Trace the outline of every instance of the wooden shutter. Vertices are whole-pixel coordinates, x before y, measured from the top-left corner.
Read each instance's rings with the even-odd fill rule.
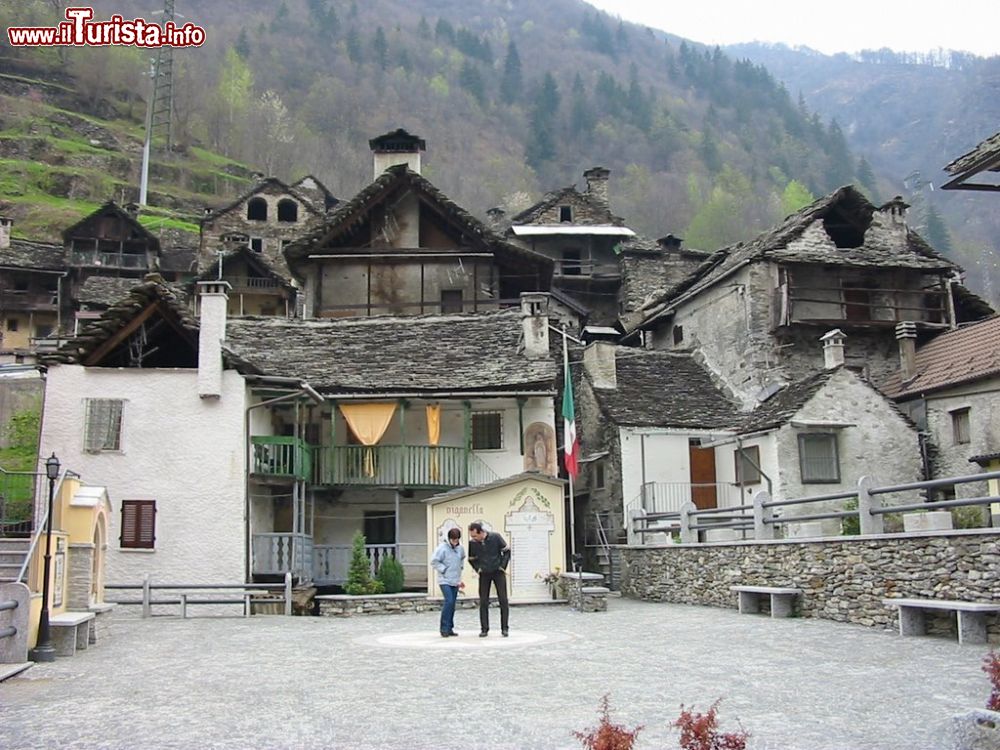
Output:
[[[156,500],[124,500],[122,504],[122,529],[120,541],[122,548],[155,548],[155,528]]]

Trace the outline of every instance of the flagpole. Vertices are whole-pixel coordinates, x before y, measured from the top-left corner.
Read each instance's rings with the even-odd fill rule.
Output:
[[[567,474],[569,479],[569,509],[570,531],[570,561],[571,567],[575,558],[575,508],[574,485],[574,477],[572,471],[567,470]],[[561,327],[563,348],[564,370],[564,377],[569,379],[570,375],[568,360],[568,350],[566,324],[564,322]],[[564,434],[564,445],[568,436]],[[564,382],[564,391],[567,386]]]

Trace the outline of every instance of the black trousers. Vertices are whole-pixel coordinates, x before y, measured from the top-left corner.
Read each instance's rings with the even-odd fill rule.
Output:
[[[506,575],[501,569],[494,572],[480,572],[479,579],[480,623],[482,632],[489,632],[489,601],[491,585],[495,586],[500,607],[501,623],[501,629],[504,631],[508,630],[509,616],[509,608]]]

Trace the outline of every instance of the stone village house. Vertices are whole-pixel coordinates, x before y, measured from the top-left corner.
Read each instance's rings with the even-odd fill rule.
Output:
[[[345,580],[352,534],[365,532],[373,564],[386,553],[399,556],[415,586],[426,573],[425,497],[451,489],[485,484],[528,471],[557,473],[554,403],[557,369],[549,350],[548,295],[537,293],[551,278],[551,262],[544,256],[511,246],[449,200],[410,167],[419,165],[419,140],[397,134],[374,142],[377,178],[327,218],[322,227],[286,249],[286,258],[303,293],[303,317],[229,317],[226,281],[201,281],[199,326],[182,300],[158,278],[149,278],[48,361],[42,451],[53,451],[87,478],[107,480],[114,507],[112,537],[119,541],[109,560],[109,582],[134,581],[147,571],[159,578],[210,580],[268,580],[290,571],[297,579],[332,585]],[[165,451],[163,436],[178,436]]]
[[[646,350],[595,341],[584,350],[578,385],[581,432],[594,459],[582,485],[587,528],[598,523],[622,541],[641,544],[647,539],[635,534],[630,519],[645,513],[676,511],[689,502],[702,509],[749,504],[757,490],[766,490],[776,499],[831,493],[852,488],[862,474],[893,484],[920,480],[920,464],[916,427],[860,373],[844,365],[842,336],[832,336],[827,343],[825,369],[786,385],[749,412],[719,386],[696,357],[688,353]],[[732,538],[731,530],[718,530],[712,538]]]

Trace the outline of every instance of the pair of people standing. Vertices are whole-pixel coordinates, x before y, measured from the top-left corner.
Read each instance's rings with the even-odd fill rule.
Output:
[[[500,608],[502,636],[507,637],[509,633],[509,606],[505,571],[510,561],[510,548],[501,535],[495,532],[487,532],[479,521],[469,524],[470,540],[468,561],[479,575],[479,589],[481,637],[487,637],[489,632],[489,602],[490,588],[495,587]],[[457,527],[448,531],[447,541],[442,543],[435,552],[431,561],[440,578],[439,582],[444,598],[440,623],[441,637],[457,636],[454,630],[454,614],[458,592],[465,588],[461,578],[462,567],[466,557],[465,549],[461,546],[461,531]]]

